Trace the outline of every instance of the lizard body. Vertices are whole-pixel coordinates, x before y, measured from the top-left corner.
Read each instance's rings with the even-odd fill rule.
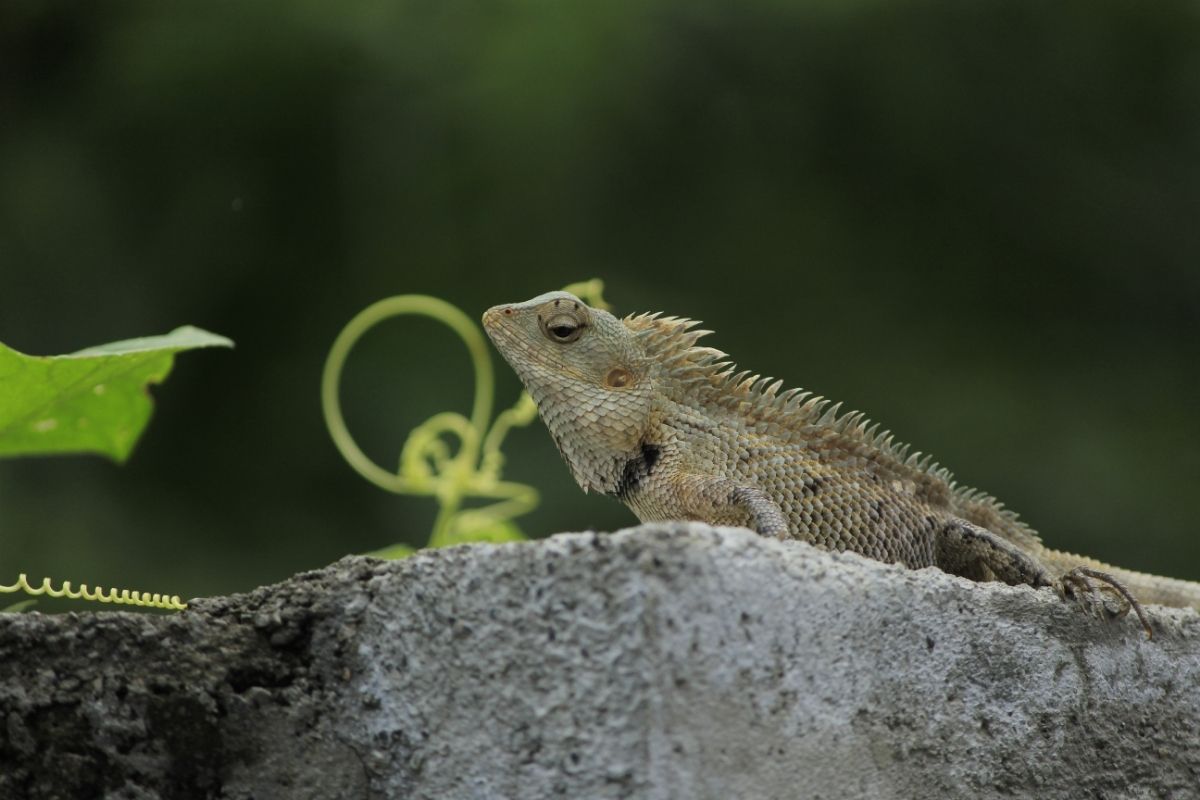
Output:
[[[900,444],[858,412],[839,413],[840,405],[801,390],[780,391],[783,382],[738,371],[722,352],[696,343],[710,331],[695,330],[695,321],[652,314],[617,318],[564,292],[551,292],[522,303],[497,306],[484,313],[484,329],[523,382],[577,482],[584,489],[618,497],[643,521],[681,519],[748,527],[763,535],[801,539],[828,550],[846,550],[912,568],[932,566],[975,580],[1057,587],[1061,593],[1097,599],[1097,580],[1126,599],[1150,634],[1149,623],[1134,595],[1147,602],[1200,608],[1200,584],[1119,569],[1045,547],[1036,532],[990,495],[954,483],[950,472]]]

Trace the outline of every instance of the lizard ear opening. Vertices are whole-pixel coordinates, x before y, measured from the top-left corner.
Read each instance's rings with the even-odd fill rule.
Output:
[[[634,384],[634,377],[631,371],[623,367],[615,367],[606,374],[604,381],[605,386],[611,388],[628,388]]]

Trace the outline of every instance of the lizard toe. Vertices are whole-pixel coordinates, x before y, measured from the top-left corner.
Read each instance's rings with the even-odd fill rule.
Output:
[[[1140,603],[1124,584],[1111,574],[1080,565],[1062,575],[1059,581],[1059,592],[1065,597],[1070,597],[1078,601],[1094,614],[1115,618],[1125,617],[1130,610],[1134,611],[1148,638],[1153,638],[1153,630],[1148,617]],[[1106,600],[1110,597],[1118,601],[1118,606],[1114,609]]]

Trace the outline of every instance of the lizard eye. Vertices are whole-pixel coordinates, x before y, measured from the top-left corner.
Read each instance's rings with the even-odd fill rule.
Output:
[[[581,335],[585,326],[575,316],[568,314],[556,314],[546,319],[541,319],[541,326],[544,333],[550,340],[562,343],[569,343],[578,339]]]

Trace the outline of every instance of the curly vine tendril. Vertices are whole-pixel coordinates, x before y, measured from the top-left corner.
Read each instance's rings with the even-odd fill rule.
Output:
[[[21,591],[32,596],[45,595],[57,598],[82,599],[95,602],[159,608],[169,610],[185,610],[188,606],[176,595],[171,596],[112,588],[106,593],[104,589],[98,586],[93,590],[89,590],[87,584],[82,584],[78,590],[72,590],[70,581],[64,581],[60,589],[54,589],[49,578],[44,578],[41,586],[35,587],[28,582],[26,573],[21,573],[16,583],[10,586],[0,585],[0,592],[11,593]]]
[[[512,407],[500,413],[489,430],[495,389],[493,368],[485,338],[479,327],[459,309],[439,299],[423,295],[399,295],[376,302],[355,316],[338,335],[326,360],[321,383],[321,399],[325,421],[335,445],[353,469],[371,483],[389,492],[435,497],[440,507],[428,545],[434,547],[487,537],[485,532],[534,509],[540,497],[532,486],[500,479],[504,459],[500,449],[504,438],[513,427],[529,425],[536,416],[536,406],[525,392]],[[475,392],[470,419],[456,412],[441,412],[412,429],[401,451],[398,470],[393,473],[373,462],[359,447],[348,430],[340,406],[339,389],[342,371],[351,349],[365,333],[384,320],[407,314],[425,315],[447,325],[464,341],[475,373]],[[565,287],[594,305],[605,307],[600,279]],[[462,510],[462,501],[468,498],[481,498],[497,501],[482,507]],[[457,450],[452,449],[445,436],[457,440]],[[389,553],[407,553],[409,548],[397,547]],[[519,536],[512,528],[507,537]]]

